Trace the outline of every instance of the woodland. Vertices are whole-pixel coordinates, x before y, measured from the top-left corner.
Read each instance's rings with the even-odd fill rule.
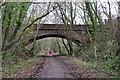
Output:
[[[1,67],[0,69],[1,73],[9,73],[9,67],[13,67],[15,65],[19,65],[20,63],[32,58],[33,57],[40,55],[43,53],[45,48],[49,46],[51,49],[58,53],[63,55],[72,56],[78,59],[78,62],[82,60],[81,65],[84,61],[85,62],[87,67],[97,69],[103,70],[105,72],[109,74],[113,77],[120,77],[120,2],[115,1],[113,2],[82,2],[8,2],[4,1],[0,3],[0,12],[1,10],[0,19],[1,23],[0,34],[1,39],[0,41],[1,49],[1,53],[2,59],[0,60],[1,62]],[[83,49],[78,45],[73,42],[69,39],[67,39],[56,37],[46,38],[38,40],[34,39],[34,41],[30,44],[26,46],[25,43],[27,43],[28,39],[33,35],[34,29],[34,24],[64,24],[66,28],[70,28],[70,31],[73,31],[74,26],[72,25],[79,25],[77,24],[86,25],[87,33],[89,36],[89,43],[87,43],[87,45],[85,49]],[[68,31],[67,29],[66,32]]]

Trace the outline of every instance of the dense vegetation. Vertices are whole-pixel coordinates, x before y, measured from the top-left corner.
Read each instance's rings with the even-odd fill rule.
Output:
[[[119,77],[120,75],[120,61],[119,63],[120,55],[120,50],[119,39],[119,35],[116,39],[116,34],[120,35],[120,34],[116,32],[119,31],[120,23],[117,20],[117,16],[116,19],[112,18],[111,8],[111,4],[109,2],[104,4],[106,4],[109,8],[108,9],[104,8],[104,5],[100,4],[101,9],[99,9],[97,5],[98,3],[87,2],[83,3],[74,3],[70,2],[66,3],[38,3],[40,4],[29,2],[3,2],[0,7],[2,11],[2,56],[3,72],[5,67],[20,63],[21,62],[27,59],[35,56],[44,52],[44,49],[48,46],[44,46],[47,44],[53,50],[61,54],[67,54],[70,56],[74,56],[79,59],[89,63],[92,63],[93,68],[101,69],[106,71],[112,75],[116,76],[114,77]],[[57,38],[45,39],[36,41],[36,36],[35,38],[32,44],[31,44],[27,46],[25,44],[31,36],[33,33],[34,23],[41,24],[48,23],[51,21],[56,24],[61,24],[59,23],[65,24],[66,30],[66,32],[68,32],[67,28],[70,28],[70,32],[74,28],[73,25],[80,24],[79,20],[82,20],[84,24],[88,25],[86,26],[87,32],[90,38],[90,41],[84,50],[78,45],[74,43],[70,39],[64,40],[66,39]],[[108,19],[105,23],[102,18],[102,14],[105,14]],[[51,17],[50,12],[52,15],[52,19],[53,20],[47,19]],[[76,16],[78,21],[77,23],[76,18]]]

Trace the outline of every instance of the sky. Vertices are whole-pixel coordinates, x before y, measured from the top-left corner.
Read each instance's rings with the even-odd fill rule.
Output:
[[[116,2],[112,0],[109,0],[111,5],[111,9],[112,17],[116,18],[118,13],[118,6]],[[51,19],[52,19],[53,15],[51,12],[46,18],[47,18],[47,22],[45,23],[51,23],[52,24],[53,23]],[[83,23],[82,19],[79,18],[81,17],[76,17],[77,24],[83,24]],[[108,8],[107,2],[101,2],[104,7]],[[100,14],[102,15],[102,19],[107,19],[106,15],[104,14]],[[98,8],[102,13],[103,8],[102,10],[100,6],[99,8],[100,3],[99,1],[98,4]],[[41,10],[39,9],[38,8],[37,13],[41,13]],[[84,14],[82,10],[80,11],[78,10],[80,13],[81,14],[83,15]],[[109,11],[107,8],[107,13]],[[32,9],[32,8],[33,7],[29,8]],[[77,15],[79,14],[77,13],[76,11]],[[102,1],[103,1],[104,0],[102,0]],[[108,0],[106,0],[106,1],[107,1]],[[44,19],[45,19],[45,18],[44,17]]]

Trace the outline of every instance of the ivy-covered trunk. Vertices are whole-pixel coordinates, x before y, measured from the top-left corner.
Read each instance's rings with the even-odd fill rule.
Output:
[[[3,62],[4,64],[4,59],[8,59],[5,57],[11,54],[12,56],[16,56],[14,55],[19,56],[21,53],[22,55],[21,50],[22,50],[21,47],[23,47],[23,43],[22,45],[23,41],[22,43],[21,40],[24,41],[23,39],[25,39],[24,36],[22,37],[20,41],[19,41],[15,44],[13,45],[12,43],[17,39],[18,39],[18,37],[20,33],[22,27],[24,27],[23,24],[23,22],[26,17],[27,12],[30,5],[30,3],[18,2],[20,3],[14,2],[5,2],[3,6],[1,7],[2,11],[2,35],[3,33],[2,38],[3,38],[2,42],[3,40],[2,45],[2,54]],[[14,62],[15,60],[17,64],[18,59],[17,57],[14,57]],[[12,45],[12,48],[11,46]]]
[[[95,14],[92,7],[92,3],[90,2],[85,2],[86,8],[86,12],[84,16],[85,16],[85,19],[86,25],[89,25],[85,27],[87,27],[87,31],[89,35],[91,43],[92,48],[93,48],[95,60],[97,60],[97,54],[96,50],[97,52],[96,41],[96,33],[97,21],[96,12]]]

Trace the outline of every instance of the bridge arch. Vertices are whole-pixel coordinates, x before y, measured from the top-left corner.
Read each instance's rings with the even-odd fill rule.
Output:
[[[37,25],[37,27],[36,29],[36,24],[35,26],[33,34],[31,38],[29,39],[27,44],[32,43],[36,37],[36,40],[45,38],[50,37],[57,37],[66,39],[70,40],[75,43],[84,48],[85,48],[85,47],[87,43],[88,41],[89,43],[89,39],[88,34],[87,34],[85,25],[73,25],[73,27],[72,32],[69,27],[66,32],[66,28],[64,24],[43,24],[41,25]]]

